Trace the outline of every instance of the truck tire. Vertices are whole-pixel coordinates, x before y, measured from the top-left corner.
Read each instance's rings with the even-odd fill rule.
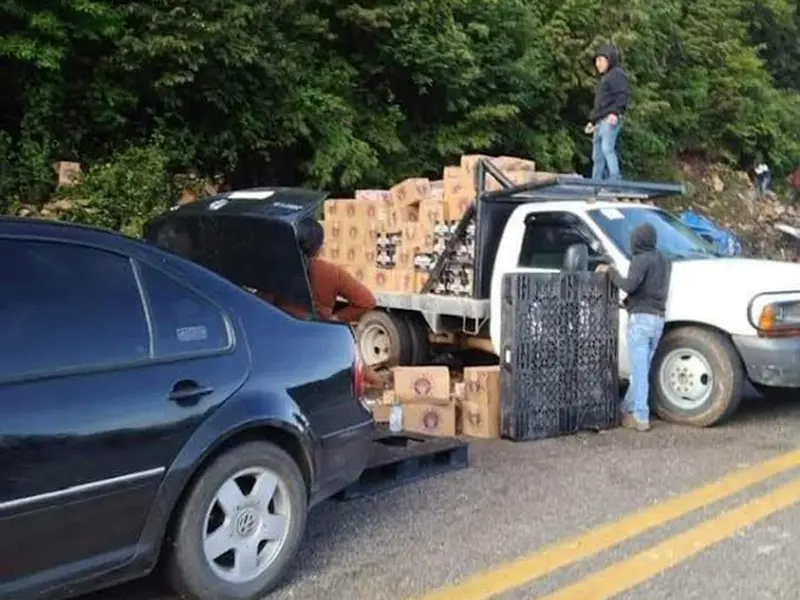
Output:
[[[428,363],[430,356],[430,346],[428,336],[428,326],[424,319],[418,314],[414,313],[405,313],[405,319],[409,334],[411,350],[410,366],[424,365]]]
[[[380,310],[372,310],[361,317],[356,329],[356,334],[359,351],[362,359],[367,366],[386,366],[390,367],[410,364],[412,359],[412,344],[411,337],[406,320],[400,313],[390,313]]]
[[[723,422],[735,413],[741,401],[744,381],[744,372],[740,357],[726,336],[707,328],[691,326],[677,328],[667,332],[662,339],[655,355],[650,374],[651,399],[654,411],[662,420],[701,427],[709,427]]]

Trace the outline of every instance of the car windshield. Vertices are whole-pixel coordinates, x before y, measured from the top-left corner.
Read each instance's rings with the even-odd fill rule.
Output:
[[[670,258],[675,260],[716,257],[721,255],[714,246],[695,233],[677,217],[660,209],[641,207],[631,207],[619,208],[613,207],[589,210],[588,214],[603,231],[627,257],[631,258],[630,235],[634,228],[643,224],[650,224],[655,228],[657,236],[657,248]]]

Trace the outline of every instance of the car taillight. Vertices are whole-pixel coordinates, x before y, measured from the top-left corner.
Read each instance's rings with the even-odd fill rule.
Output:
[[[356,354],[353,371],[354,381],[354,393],[356,398],[360,400],[364,398],[365,384],[365,367],[357,351]]]

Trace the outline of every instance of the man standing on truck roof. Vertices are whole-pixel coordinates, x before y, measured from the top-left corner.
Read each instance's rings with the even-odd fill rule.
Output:
[[[631,380],[622,405],[622,425],[640,432],[649,431],[649,374],[652,361],[665,324],[665,313],[671,274],[671,263],[665,255],[656,249],[657,237],[655,228],[648,223],[635,227],[630,236],[631,260],[627,277],[623,277],[613,266],[609,270],[609,275],[613,283],[627,294],[624,304],[629,316],[627,331],[627,346],[631,364]]]
[[[592,179],[597,180],[606,179],[606,171],[610,180],[617,180],[621,178],[618,156],[616,152],[616,142],[622,127],[623,116],[627,109],[630,91],[628,77],[619,64],[619,52],[613,45],[604,44],[595,52],[595,66],[600,76],[596,86],[594,104],[585,130],[587,134],[593,134],[592,162],[593,160]]]

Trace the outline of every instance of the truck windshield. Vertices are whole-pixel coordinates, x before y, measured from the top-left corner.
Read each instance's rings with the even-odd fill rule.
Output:
[[[644,207],[630,207],[618,208],[614,207],[589,210],[588,214],[603,231],[629,259],[631,255],[630,244],[630,234],[635,227],[644,224],[650,224],[655,228],[657,235],[657,248],[670,258],[678,260],[685,259],[707,258],[721,256],[711,244],[695,233],[675,216],[663,210]]]

